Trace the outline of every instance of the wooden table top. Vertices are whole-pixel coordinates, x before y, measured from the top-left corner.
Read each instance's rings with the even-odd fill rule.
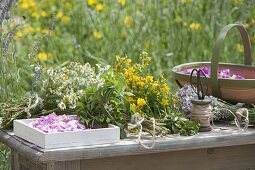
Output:
[[[231,126],[226,124],[217,124],[211,132],[203,132],[197,134],[193,136],[189,136],[169,135],[165,137],[158,137],[155,142],[155,146],[151,149],[147,149],[139,144],[136,138],[131,139],[131,138],[120,140],[120,142],[113,144],[108,144],[88,146],[73,147],[69,148],[49,149],[43,149],[20,138],[13,135],[13,132],[0,130],[0,141],[8,146],[13,150],[18,153],[25,156],[30,159],[41,162],[59,161],[63,161],[83,159],[90,159],[111,157],[120,156],[154,153],[187,150],[209,148],[231,146],[244,145],[255,144],[255,128],[250,128],[245,131],[239,131],[235,126]],[[146,144],[151,145],[152,140],[146,140],[142,141]]]

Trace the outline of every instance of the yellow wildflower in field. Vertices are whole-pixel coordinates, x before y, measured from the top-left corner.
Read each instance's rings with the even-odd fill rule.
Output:
[[[94,31],[93,34],[94,37],[99,40],[103,37],[103,33],[98,31]]]
[[[37,12],[33,12],[32,14],[33,15],[31,16],[36,18],[40,16]]]
[[[42,52],[38,54],[38,58],[42,61],[46,61],[48,58],[47,54]]]
[[[72,8],[72,4],[68,2],[67,1],[64,5],[65,8],[67,9],[71,9]]]
[[[25,24],[24,27],[24,33],[26,34],[30,33],[34,30],[33,27],[32,28],[29,24]]]
[[[97,12],[98,11],[102,11],[104,9],[104,5],[102,4],[97,4],[96,7]]]
[[[189,28],[193,30],[200,30],[201,29],[201,25],[198,23],[193,23],[189,25]]]
[[[170,89],[168,85],[166,83],[164,84],[163,85],[160,90],[162,93],[168,93]]]
[[[99,39],[101,39],[103,36],[102,32],[96,31],[94,31],[93,34],[94,38]]]
[[[62,18],[64,16],[63,12],[59,11],[58,13],[57,11],[56,18]]]
[[[20,6],[22,9],[28,9],[29,7],[29,3],[25,1],[21,3]]]
[[[97,0],[87,0],[88,5],[91,6],[96,4],[97,2]]]
[[[245,52],[244,51],[243,45],[242,45],[238,43],[237,45],[236,43],[236,50],[241,53]]]
[[[70,20],[71,19],[67,16],[63,16],[62,19],[63,24],[64,23],[68,23]]]
[[[15,35],[15,38],[18,39],[22,37],[23,35],[23,34],[21,31],[17,31]]]
[[[138,107],[142,106],[146,104],[146,101],[142,98],[138,98],[137,101],[137,105]]]
[[[123,23],[129,27],[132,27],[133,25],[133,18],[131,16],[127,16],[128,17],[125,17],[123,22],[125,22]]]
[[[41,13],[42,18],[43,17],[47,16],[46,10],[45,12],[44,9]]]
[[[34,1],[32,0],[33,1],[29,1],[29,8],[31,9],[35,8],[36,5]]]
[[[121,4],[123,7],[125,5],[126,1],[124,0],[118,0],[119,4]]]

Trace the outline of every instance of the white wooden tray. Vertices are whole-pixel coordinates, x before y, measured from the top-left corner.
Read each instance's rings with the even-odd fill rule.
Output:
[[[120,128],[114,125],[109,125],[109,128],[92,129],[77,131],[61,132],[49,133],[45,133],[35,128],[31,125],[30,124],[34,119],[22,119],[20,120],[15,120],[14,122],[14,126],[13,130],[15,135],[28,141],[42,148],[48,149],[68,147],[88,145],[104,144],[113,143],[119,142],[120,138]]]

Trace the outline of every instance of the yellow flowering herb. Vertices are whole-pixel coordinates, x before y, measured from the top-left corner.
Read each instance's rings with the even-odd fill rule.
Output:
[[[88,5],[91,6],[95,5],[97,2],[97,0],[87,0]]]
[[[34,1],[29,1],[29,8],[31,9],[35,8],[36,5]]]
[[[68,23],[70,20],[71,19],[67,16],[63,16],[62,19],[63,24],[64,23]]]
[[[169,105],[169,102],[168,98],[163,98],[161,102],[162,105],[165,106]]]
[[[47,15],[46,11],[42,11],[41,14],[42,17],[46,17]]]
[[[118,0],[119,4],[122,6],[124,6],[126,2],[125,0]]]
[[[24,34],[20,31],[17,31],[15,35],[16,40],[17,39],[22,37],[23,35]]]
[[[191,23],[189,26],[190,29],[193,30],[200,30],[201,29],[201,25],[198,23]]]
[[[127,65],[127,66],[131,64],[131,59],[127,59],[125,64]]]
[[[39,60],[44,61],[46,61],[48,58],[47,54],[42,52],[38,54],[38,56]]]
[[[29,24],[25,24],[24,27],[24,33],[26,34],[30,33],[34,30]]]
[[[24,9],[28,9],[29,8],[29,4],[26,2],[22,2],[20,5],[21,8]]]
[[[136,75],[134,75],[130,78],[132,78],[132,81],[136,82],[140,80],[140,77]]]
[[[132,103],[133,101],[134,103],[134,98],[130,96],[126,99],[128,99],[128,101]]]
[[[68,2],[66,2],[65,5],[64,5],[66,9],[71,9],[72,8],[72,4]]]
[[[32,14],[33,15],[31,16],[36,18],[40,16],[37,12],[33,12]]]
[[[145,81],[147,83],[152,83],[153,81],[153,76],[146,76]]]
[[[138,98],[137,101],[137,106],[140,107],[146,104],[146,101],[142,98]]]
[[[123,22],[125,22],[123,23],[129,27],[132,27],[133,25],[133,18],[131,16],[127,16],[128,17],[125,17]]]
[[[93,34],[94,38],[97,39],[101,39],[103,36],[102,32],[96,31],[94,31]]]
[[[166,83],[161,87],[160,91],[161,89],[161,92],[166,93],[168,93],[170,89],[168,85]]]
[[[96,7],[97,12],[98,11],[102,11],[104,9],[104,5],[102,4],[97,4]]]
[[[144,87],[145,83],[141,81],[139,81],[135,84],[139,87]]]
[[[59,11],[58,13],[57,11],[56,18],[62,18],[64,16],[63,12]]]

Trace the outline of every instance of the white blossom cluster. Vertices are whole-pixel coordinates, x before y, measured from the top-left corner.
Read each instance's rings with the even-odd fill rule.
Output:
[[[47,73],[48,78],[43,82],[44,90],[51,93],[52,95],[56,95],[60,99],[57,99],[58,107],[64,110],[68,107],[68,108],[73,109],[76,107],[78,101],[81,97],[86,89],[90,87],[98,89],[104,85],[105,81],[104,76],[110,75],[110,66],[106,65],[107,66],[97,65],[96,64],[96,68],[92,67],[89,63],[83,65],[77,62],[73,62],[66,66],[59,68],[48,68]]]

